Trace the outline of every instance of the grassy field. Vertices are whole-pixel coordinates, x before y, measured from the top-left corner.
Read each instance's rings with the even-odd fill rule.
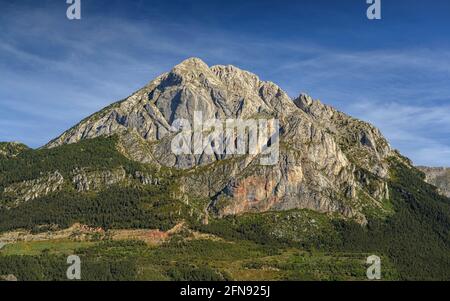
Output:
[[[44,253],[53,254],[57,254],[68,255],[73,254],[75,250],[85,247],[91,246],[96,243],[93,242],[65,240],[51,240],[47,241],[20,242],[17,243],[5,245],[0,251],[0,256],[23,255],[39,255]]]
[[[159,246],[150,246],[141,241],[121,241],[81,242],[66,240],[60,240],[33,242],[22,242],[5,246],[0,252],[0,274],[5,273],[5,268],[1,269],[1,265],[8,267],[7,261],[14,259],[15,267],[22,266],[23,271],[16,271],[19,275],[26,274],[26,264],[21,264],[36,258],[44,277],[64,280],[64,275],[60,275],[66,266],[65,257],[70,254],[77,254],[81,257],[85,280],[365,280],[367,267],[365,260],[371,254],[359,253],[337,253],[308,251],[292,248],[276,248],[263,246],[247,241],[233,241],[202,239],[188,240],[179,237]],[[396,273],[389,261],[383,258],[383,280],[396,279]],[[122,268],[127,270],[122,278],[116,279],[112,272]],[[52,265],[46,266],[46,261],[52,261]],[[101,275],[111,275],[105,279]],[[51,268],[55,271],[46,271]]]

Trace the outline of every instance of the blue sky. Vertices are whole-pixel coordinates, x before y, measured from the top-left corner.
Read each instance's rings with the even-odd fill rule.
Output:
[[[33,147],[41,146],[83,118],[114,101],[122,99],[187,57],[199,57],[209,64],[232,64],[256,73],[263,79],[275,82],[294,97],[304,92],[358,118],[372,122],[388,137],[392,145],[418,164],[434,166],[450,166],[450,0],[382,0],[382,21],[369,21],[366,17],[366,0],[252,1],[194,1],[130,1],[82,0],[82,21],[69,21],[66,17],[66,0],[14,1],[0,0],[0,141],[21,141]]]

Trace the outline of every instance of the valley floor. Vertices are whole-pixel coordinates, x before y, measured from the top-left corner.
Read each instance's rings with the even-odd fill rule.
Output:
[[[352,253],[303,250],[299,248],[267,246],[244,240],[227,240],[214,235],[191,231],[180,225],[175,229],[164,232],[149,230],[115,230],[106,232],[99,236],[80,235],[80,229],[87,229],[76,224],[68,230],[57,232],[47,236],[41,235],[23,234],[19,236],[24,240],[8,243],[0,249],[0,274],[4,278],[13,276],[19,280],[66,280],[67,256],[75,254],[80,256],[82,264],[82,280],[367,280],[366,273],[366,258],[372,254],[354,252]],[[392,280],[398,278],[395,270],[387,260],[383,259],[383,280]],[[1,238],[11,237],[11,232]]]

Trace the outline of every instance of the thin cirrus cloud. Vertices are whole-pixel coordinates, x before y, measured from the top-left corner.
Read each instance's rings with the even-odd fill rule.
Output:
[[[42,145],[81,119],[112,102],[125,97],[177,63],[190,56],[200,57],[210,64],[232,64],[260,75],[262,79],[274,81],[294,97],[301,92],[306,92],[358,118],[372,122],[388,137],[392,145],[420,165],[450,166],[450,90],[447,85],[450,79],[450,49],[443,48],[431,51],[425,48],[388,48],[381,50],[353,50],[348,47],[331,47],[302,38],[273,40],[245,34],[236,35],[223,29],[209,28],[196,23],[180,24],[173,20],[146,22],[138,20],[105,18],[93,16],[76,25],[63,19],[53,17],[55,11],[36,9],[23,15],[18,11],[11,12],[0,20],[0,25],[5,30],[0,31],[0,107],[3,117],[0,123],[0,140],[19,140],[35,147]],[[41,24],[34,27],[29,24]]]

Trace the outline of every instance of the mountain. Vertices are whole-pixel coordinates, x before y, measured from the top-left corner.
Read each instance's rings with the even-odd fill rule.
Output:
[[[417,168],[425,173],[426,177],[425,179],[427,183],[431,184],[439,188],[440,193],[450,198],[450,168],[438,167],[425,167],[421,166]]]
[[[197,58],[189,58],[123,100],[115,103],[86,118],[41,148],[33,150],[19,144],[0,144],[0,240],[16,246],[0,251],[0,275],[14,275],[21,279],[59,279],[60,275],[53,262],[63,260],[61,252],[83,254],[91,279],[160,279],[185,280],[240,279],[327,279],[360,280],[366,277],[365,264],[368,254],[378,254],[383,260],[386,279],[450,279],[450,201],[425,181],[425,175],[413,166],[410,160],[393,149],[377,128],[370,124],[347,115],[305,94],[292,99],[274,83],[260,80],[256,75],[233,66],[209,66]],[[243,135],[215,135],[217,129],[231,121],[244,123]],[[190,125],[196,128],[199,111],[205,124],[197,131],[188,131]],[[209,144],[194,145],[198,136],[212,138]],[[257,139],[253,140],[253,120],[265,126],[257,129]],[[180,153],[175,147],[180,141],[192,147]],[[244,152],[227,152],[238,145],[244,145]],[[40,244],[44,241],[49,246],[44,253]],[[220,140],[225,138],[226,146],[220,150]],[[30,274],[30,266],[42,272]]]
[[[119,148],[124,156],[138,162],[188,170],[196,167],[211,165],[210,169],[200,175],[186,177],[182,184],[182,191],[193,197],[211,197],[210,211],[214,211],[220,216],[247,212],[307,208],[321,212],[336,213],[365,223],[367,211],[377,211],[383,214],[383,200],[390,198],[387,186],[388,167],[387,158],[396,155],[380,132],[371,125],[352,118],[304,95],[292,100],[283,90],[273,83],[261,81],[256,75],[232,66],[208,66],[198,58],[192,58],[183,62],[167,73],[160,76],[126,99],[116,103],[87,118],[45,146],[51,148],[80,141],[86,139],[117,134],[119,138]],[[282,132],[280,139],[280,158],[277,165],[272,167],[258,165],[255,156],[232,157],[223,155],[209,155],[204,152],[197,155],[175,155],[169,148],[174,135],[169,126],[177,119],[185,119],[194,122],[194,111],[202,111],[204,119],[245,119],[267,117],[279,119]],[[257,200],[249,203],[249,195]]]

